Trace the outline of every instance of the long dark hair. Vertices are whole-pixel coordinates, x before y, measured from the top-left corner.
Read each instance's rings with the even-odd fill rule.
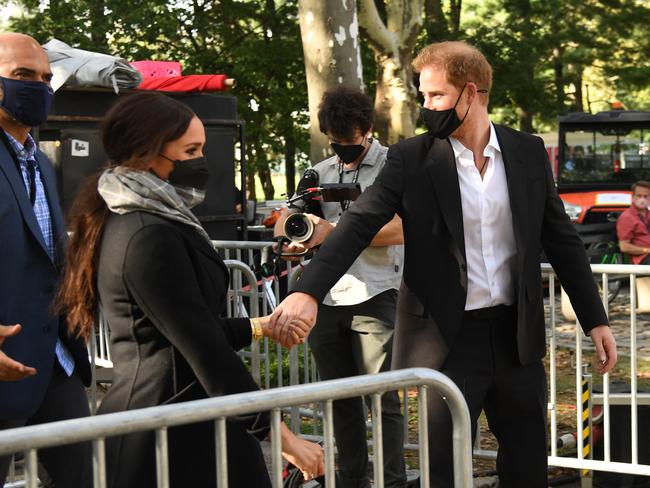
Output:
[[[70,334],[88,338],[97,317],[97,293],[96,280],[99,252],[103,230],[110,213],[97,188],[97,181],[105,169],[88,178],[83,184],[72,206],[69,216],[69,229],[72,233],[67,250],[67,262],[62,282],[59,288],[55,304],[55,310],[66,317]],[[159,93],[150,92],[131,95],[121,99],[111,108],[104,118],[101,127],[104,150],[109,159],[109,166],[125,166],[142,169],[156,156],[160,154],[164,145],[181,137],[186,131],[195,114],[184,104]]]

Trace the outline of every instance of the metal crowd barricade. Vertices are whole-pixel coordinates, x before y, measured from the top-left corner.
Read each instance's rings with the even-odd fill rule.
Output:
[[[547,317],[549,352],[549,398],[550,448],[549,465],[584,470],[595,470],[646,476],[650,476],[650,465],[639,464],[638,407],[650,405],[650,394],[638,392],[636,278],[650,275],[650,266],[614,265],[592,264],[593,273],[600,276],[603,293],[603,302],[609,313],[608,292],[608,282],[611,276],[625,276],[630,284],[630,393],[610,393],[609,374],[603,377],[603,393],[592,395],[593,403],[603,405],[604,447],[602,461],[589,459],[585,454],[583,436],[577,434],[577,457],[558,456],[557,345],[556,328],[558,320],[557,294],[555,290],[556,278],[549,264],[545,263],[540,266],[549,281],[549,313]],[[280,285],[277,279],[258,279],[251,268],[254,262],[253,254],[275,243],[266,242],[214,241],[215,247],[223,253],[231,275],[231,286],[229,291],[228,316],[264,315],[270,313],[280,300]],[[287,353],[278,345],[273,348],[266,339],[242,354],[244,360],[250,361],[252,374],[263,387],[283,386],[287,383],[282,366]],[[631,459],[629,463],[611,460],[611,405],[629,405],[631,410]],[[316,368],[307,344],[293,348],[289,353],[289,384],[311,383],[317,380]],[[583,333],[576,323],[575,344],[576,376],[575,380],[576,396],[576,430],[581,433],[581,406],[582,388],[580,370],[583,358]],[[328,412],[320,410],[317,403],[315,409],[300,408],[294,404],[291,408],[284,408],[291,413],[291,429],[295,432],[302,433],[301,417],[326,420]],[[110,352],[108,348],[108,329],[104,321],[99,321],[100,333],[95,347],[99,361],[110,362]],[[473,457],[486,458],[496,458],[496,452],[479,448],[481,439],[477,439]],[[287,262],[287,276],[289,283],[299,274],[301,267]],[[271,384],[272,369],[271,359],[274,351],[277,362],[277,381]],[[311,434],[318,436],[318,422],[313,422]],[[405,448],[411,450],[418,449],[418,445],[406,443]],[[408,433],[408,415],[404,415],[404,430]],[[300,369],[301,363],[303,371],[301,376]]]
[[[595,396],[603,403],[603,461],[584,458],[583,435],[577,435],[577,458],[561,457],[557,455],[557,405],[556,334],[555,277],[549,264],[544,263],[541,269],[549,275],[550,302],[552,309],[549,341],[551,346],[550,369],[550,400],[549,404],[551,428],[551,453],[548,465],[571,468],[650,476],[650,464],[639,464],[638,447],[638,405],[650,405],[650,394],[642,394],[638,392],[637,323],[637,304],[636,287],[637,277],[650,276],[650,266],[636,265],[617,265],[593,264],[591,267],[594,274],[599,275],[603,293],[602,300],[609,316],[608,284],[611,275],[628,276],[630,289],[630,328],[629,333],[630,375],[629,394],[610,394],[610,373],[603,376],[603,394]],[[615,403],[621,404],[629,402],[631,414],[631,434],[630,441],[631,463],[615,462],[611,460],[611,423],[610,406]],[[575,345],[577,413],[576,417],[578,431],[581,432],[582,419],[580,418],[582,390],[580,371],[583,359],[583,345],[584,335],[576,321]],[[622,337],[616,337],[617,341],[621,342]]]
[[[227,488],[226,417],[271,410],[272,478],[274,488],[282,487],[280,410],[284,407],[323,401],[324,413],[326,488],[335,488],[334,446],[332,412],[332,401],[368,394],[373,398],[373,425],[381,426],[380,396],[383,392],[397,389],[418,387],[418,412],[426,411],[427,392],[429,388],[442,395],[449,407],[453,423],[453,445],[454,481],[457,488],[472,487],[471,434],[469,412],[461,392],[451,380],[439,372],[422,368],[409,369],[322,382],[219,397],[171,405],[167,405],[1,431],[0,436],[0,455],[23,451],[25,455],[26,487],[33,488],[37,487],[37,449],[92,440],[94,488],[106,488],[105,438],[143,431],[155,430],[155,446],[158,487],[169,487],[169,475],[167,429],[174,426],[209,421],[215,421],[216,462],[219,488]],[[429,472],[427,414],[418,417],[418,436],[421,475],[420,487],[429,487]],[[373,430],[373,452],[375,457],[374,486],[383,486],[382,451],[383,447],[381,427]]]
[[[603,406],[603,460],[595,460],[585,454],[594,450],[585,448],[583,428],[583,388],[581,370],[584,346],[583,341],[587,340],[578,323],[575,323],[575,357],[576,431],[577,457],[558,456],[558,425],[557,356],[558,341],[556,329],[559,322],[558,317],[557,294],[555,290],[557,279],[550,264],[545,262],[541,265],[542,273],[548,276],[549,294],[547,325],[547,332],[549,355],[549,401],[548,406],[550,429],[550,447],[549,466],[646,476],[650,476],[650,464],[639,464],[638,407],[650,405],[650,393],[638,393],[637,322],[637,312],[636,281],[638,277],[650,276],[650,266],[637,265],[591,264],[593,275],[599,275],[603,295],[602,300],[608,315],[610,311],[608,296],[610,276],[625,277],[629,280],[630,292],[629,313],[630,321],[629,338],[630,372],[629,393],[610,393],[610,373],[603,376],[603,392],[592,396],[593,403]],[[630,420],[630,446],[631,458],[630,462],[612,461],[611,448],[611,418],[610,409],[611,405],[629,405],[631,411]],[[496,452],[477,448],[474,452],[475,457],[488,458],[496,458]],[[619,345],[619,366],[621,357],[621,344],[623,337],[615,337]]]

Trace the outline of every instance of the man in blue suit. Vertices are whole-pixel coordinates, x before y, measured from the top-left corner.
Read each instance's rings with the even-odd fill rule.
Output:
[[[64,321],[51,310],[65,254],[66,229],[59,205],[53,166],[31,138],[30,129],[45,122],[52,102],[53,94],[50,84],[52,76],[47,55],[33,38],[19,33],[0,34],[0,325],[0,371],[0,430],[90,415],[84,385],[89,385],[90,371],[84,343],[68,335]],[[90,450],[87,443],[43,450],[38,455],[57,488],[91,486]],[[10,460],[8,456],[0,459],[0,487],[4,484]]]

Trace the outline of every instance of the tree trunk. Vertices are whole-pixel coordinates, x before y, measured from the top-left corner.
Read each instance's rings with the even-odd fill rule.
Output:
[[[563,47],[558,47],[553,50],[554,68],[554,75],[557,109],[560,114],[563,111],[565,98],[564,90],[563,57]]]
[[[375,129],[382,144],[386,145],[395,143],[402,139],[410,137],[414,135],[418,115],[417,92],[412,82],[413,72],[411,66],[411,53],[402,52],[393,57],[382,54],[376,54],[378,76],[377,80],[375,102]]]
[[[345,0],[341,2],[334,2],[319,0],[299,0],[299,17],[307,80],[310,117],[310,140],[311,144],[310,159],[313,165],[330,155],[328,140],[326,136],[320,132],[317,115],[319,105],[324,92],[337,86],[344,85],[361,90],[364,89],[358,33],[358,26],[356,6],[356,0]]]
[[[427,36],[428,43],[440,42],[449,38],[449,26],[442,7],[442,0],[425,0],[425,29]]]
[[[535,86],[535,73],[536,67],[535,60],[538,53],[534,50],[526,53],[522,44],[517,47],[519,54],[516,67],[521,81],[513,91],[512,98],[518,107],[519,130],[529,133],[533,133],[533,118],[535,103],[535,92],[530,88]],[[531,41],[539,36],[532,21],[532,10],[530,0],[510,0],[505,2],[504,7],[508,10],[510,21],[509,25],[513,33]]]
[[[451,27],[450,31],[454,39],[457,37],[460,31],[460,24],[462,5],[462,0],[450,0],[450,21]]]
[[[270,169],[267,166],[258,170],[258,175],[261,182],[264,193],[265,200],[273,200],[275,191],[272,182]]]
[[[285,167],[286,189],[287,196],[292,196],[295,192],[295,178],[296,170],[295,166],[296,144],[293,132],[285,135]]]
[[[574,82],[575,88],[575,109],[580,112],[584,112],[582,85],[583,82],[582,77],[583,70],[582,66],[578,65],[575,67],[576,71]]]
[[[528,133],[534,133],[533,126],[533,115],[531,111],[523,109],[520,105],[518,113],[519,117],[519,130]]]
[[[360,0],[360,23],[376,56],[378,71],[378,75],[375,102],[375,128],[382,144],[391,144],[414,135],[417,116],[417,92],[412,81],[413,75],[411,64],[413,50],[423,24],[423,14],[424,0],[403,0],[386,3],[386,25],[381,19],[374,0]]]
[[[256,189],[255,172],[249,170],[246,174],[246,186],[247,194],[246,198],[249,200],[257,200]]]
[[[91,4],[89,13],[91,26],[90,32],[92,41],[97,50],[104,53],[110,53],[106,35],[110,30],[105,10],[105,0],[94,0]]]

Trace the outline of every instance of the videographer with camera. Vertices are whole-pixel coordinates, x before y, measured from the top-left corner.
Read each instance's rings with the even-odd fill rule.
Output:
[[[329,292],[318,312],[316,323],[308,337],[321,379],[326,380],[390,370],[393,332],[398,288],[401,280],[403,257],[403,234],[401,220],[396,216],[381,229],[370,244]],[[373,104],[369,96],[355,90],[341,87],[324,94],[319,110],[320,130],[328,136],[335,155],[317,164],[306,172],[298,186],[298,194],[308,188],[330,183],[358,183],[362,191],[373,183],[386,161],[387,148],[371,137],[373,118]],[[334,401],[334,431],[339,454],[339,487],[369,488],[366,425],[367,414],[361,398]],[[300,211],[313,225],[313,230],[304,242],[291,242],[282,249],[295,254],[312,248],[323,242],[346,210],[355,203],[349,200],[337,202],[308,199],[293,202],[294,208],[284,210],[275,227],[276,235],[294,234],[285,230],[285,222],[290,215]],[[393,391],[382,395],[382,421],[384,448],[385,487],[405,487],[406,481],[403,453],[403,421],[398,394]],[[302,235],[305,225],[299,222],[291,228]],[[303,223],[304,217],[296,216]]]

